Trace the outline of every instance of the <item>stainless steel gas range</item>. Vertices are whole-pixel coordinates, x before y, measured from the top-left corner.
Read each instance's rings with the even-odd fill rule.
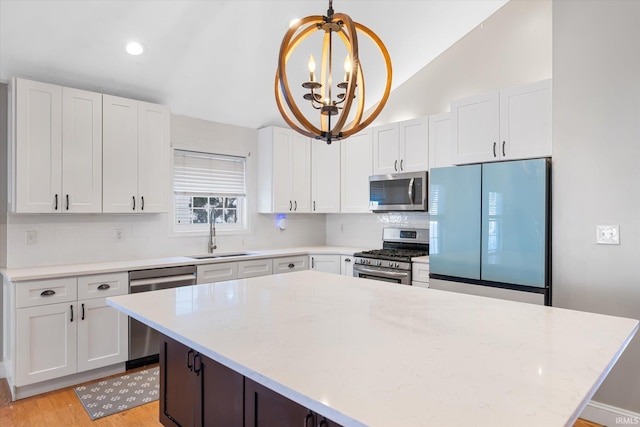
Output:
[[[412,269],[411,258],[429,255],[429,229],[394,228],[383,228],[383,249],[365,251],[353,254],[355,259],[353,270],[353,276],[408,285],[412,283]]]

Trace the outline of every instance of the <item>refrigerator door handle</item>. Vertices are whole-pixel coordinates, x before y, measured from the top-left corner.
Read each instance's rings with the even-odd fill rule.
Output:
[[[408,189],[408,195],[410,204],[413,204],[414,202],[414,182],[415,178],[411,178],[409,182]]]

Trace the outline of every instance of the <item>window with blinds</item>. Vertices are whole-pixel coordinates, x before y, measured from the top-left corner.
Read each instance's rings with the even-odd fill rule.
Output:
[[[175,223],[178,229],[193,230],[201,229],[210,222],[215,222],[216,226],[225,229],[243,229],[245,225],[246,186],[245,181],[245,158],[207,153],[178,150],[174,150],[174,183]]]

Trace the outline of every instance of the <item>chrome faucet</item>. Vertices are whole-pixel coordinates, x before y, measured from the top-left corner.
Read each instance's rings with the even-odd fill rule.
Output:
[[[215,220],[211,220],[210,223],[209,232],[208,253],[213,253],[213,250],[217,249],[216,238]]]

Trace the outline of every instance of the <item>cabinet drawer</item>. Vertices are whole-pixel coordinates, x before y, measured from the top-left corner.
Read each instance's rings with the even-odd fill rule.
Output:
[[[416,281],[429,283],[429,264],[417,263],[412,263],[412,281]]]
[[[197,266],[196,280],[197,284],[209,283],[237,279],[238,277],[238,262],[232,262],[230,263],[220,263]]]
[[[100,275],[84,276],[78,277],[78,300],[123,295],[128,293],[128,273],[122,272],[123,273],[104,274]]]
[[[16,283],[16,308],[46,305],[56,303],[77,301],[77,279],[73,277],[71,278],[63,278],[32,281],[20,283]]]
[[[306,270],[308,269],[308,256],[304,255],[302,256],[281,258],[277,258],[273,259],[273,274],[285,273],[290,272]]]
[[[272,259],[261,259],[259,260],[254,260],[242,261],[238,263],[238,278],[247,278],[268,275],[272,273]]]

